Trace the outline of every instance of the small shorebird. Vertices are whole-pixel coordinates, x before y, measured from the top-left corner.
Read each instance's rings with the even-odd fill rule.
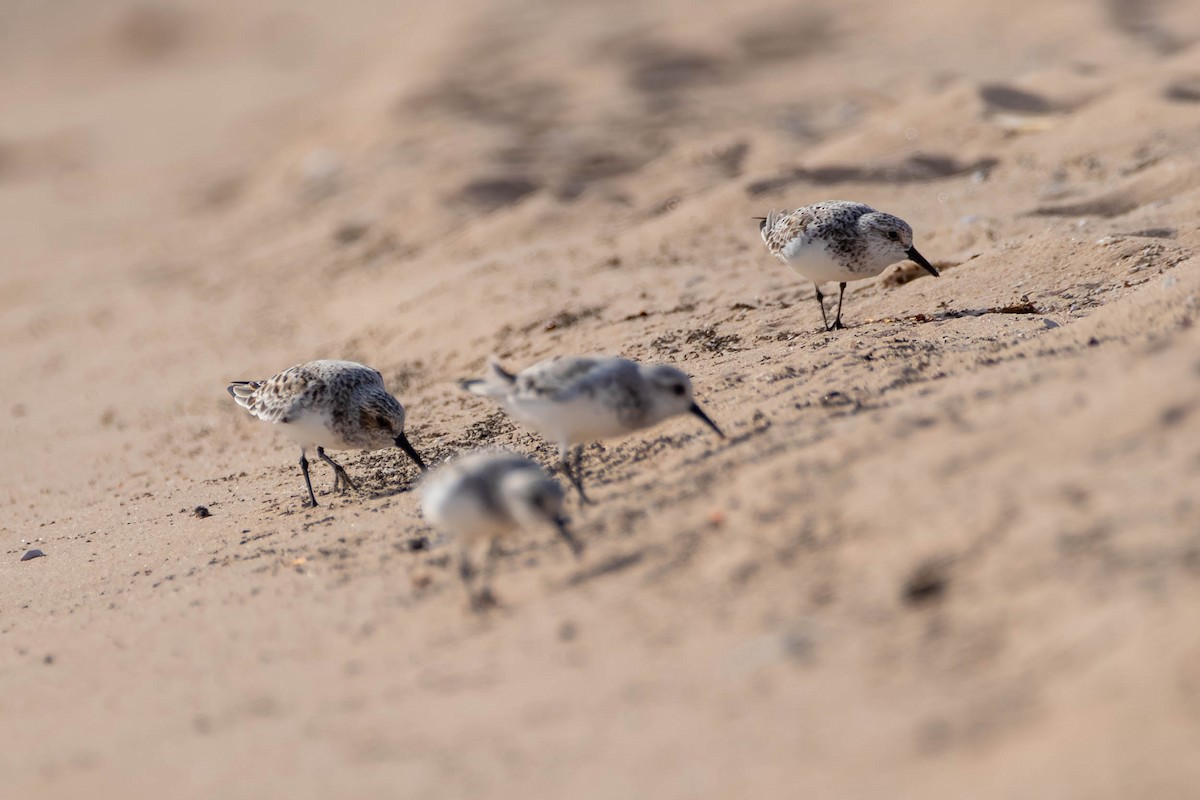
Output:
[[[425,465],[404,434],[405,412],[400,403],[386,391],[380,373],[355,361],[317,360],[296,365],[264,381],[234,381],[226,388],[234,400],[260,419],[280,426],[302,449],[300,464],[312,506],[318,506],[312,487],[306,451],[315,446],[318,457],[333,467],[335,475],[334,489],[358,489],[343,467],[324,453],[326,448],[337,450],[376,450],[393,446],[399,447],[424,471]]]
[[[583,502],[590,502],[582,485],[582,443],[622,436],[647,428],[676,415],[686,413],[694,414],[724,439],[724,435],[694,400],[691,381],[685,373],[670,365],[642,365],[620,357],[565,356],[543,360],[515,374],[507,372],[494,359],[490,363],[490,374],[482,379],[463,381],[462,386],[470,392],[498,400],[512,417],[560,446],[560,466],[578,491]],[[571,447],[576,446],[574,471],[569,462]]]
[[[770,252],[798,273],[814,282],[825,330],[842,329],[841,313],[846,282],[874,277],[893,264],[906,259],[914,262],[936,277],[940,272],[913,247],[912,228],[900,218],[878,211],[864,204],[847,201],[827,201],[805,206],[790,212],[771,210],[765,218],[760,217],[760,233]],[[838,311],[831,326],[828,321],[820,285],[827,282],[839,282]]]
[[[523,455],[501,450],[484,450],[466,454],[431,471],[421,484],[423,514],[432,525],[453,537],[459,548],[459,571],[473,609],[479,612],[496,603],[490,588],[491,574],[499,540],[521,530],[555,529],[578,558],[582,546],[571,534],[562,513],[564,493],[560,485],[537,464]],[[472,552],[485,547],[482,569],[476,570],[472,560]],[[479,590],[475,591],[472,585],[477,574],[481,577]]]

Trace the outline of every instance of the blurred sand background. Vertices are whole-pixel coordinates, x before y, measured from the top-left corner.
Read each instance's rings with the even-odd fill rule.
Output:
[[[0,488],[0,786],[4,797],[459,797],[1188,798],[1200,793],[1200,236],[1200,12],[1188,1],[824,2],[435,3],[191,0],[163,4],[67,0],[0,5],[0,429],[5,447]],[[572,515],[589,551],[578,563],[557,543],[532,536],[507,550],[497,572],[498,612],[472,617],[444,547],[419,518],[411,464],[397,451],[344,457],[366,494],[335,496],[324,464],[313,467],[323,506],[305,510],[295,447],[231,403],[224,385],[318,357],[357,358],[379,369],[409,411],[409,438],[428,460],[492,442],[553,459],[554,451],[454,385],[495,353],[514,367],[557,353],[598,351],[681,365],[730,439],[722,443],[689,418],[588,452],[593,507]],[[821,333],[810,287],[767,254],[751,216],[824,199],[858,199],[907,218],[940,280],[903,270],[848,290],[845,332]]]

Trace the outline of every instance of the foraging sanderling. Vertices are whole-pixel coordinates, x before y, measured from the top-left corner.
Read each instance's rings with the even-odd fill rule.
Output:
[[[481,610],[495,603],[489,584],[499,540],[520,530],[555,529],[577,557],[583,548],[571,534],[562,513],[564,494],[560,484],[529,458],[505,450],[484,450],[463,455],[431,471],[421,484],[423,514],[432,525],[453,537],[459,546],[459,571],[473,609]],[[486,545],[482,569],[477,570],[471,557]],[[481,575],[479,592],[473,591],[472,584],[476,575]]]
[[[847,201],[828,201],[805,206],[790,212],[771,210],[765,218],[759,218],[761,236],[771,252],[799,274],[813,281],[826,331],[843,328],[841,317],[842,302],[847,282],[876,276],[889,266],[905,259],[911,260],[936,277],[940,274],[914,247],[911,227],[898,217],[878,211],[864,204]],[[837,314],[832,325],[828,323],[820,284],[837,281],[840,287]]]
[[[300,464],[312,505],[317,505],[310,478],[306,453],[308,448],[315,447],[319,458],[331,465],[335,474],[334,491],[344,486],[357,491],[357,487],[341,465],[326,455],[325,448],[340,449],[376,450],[392,446],[400,447],[424,471],[425,464],[406,438],[404,431],[405,412],[400,403],[385,390],[381,373],[359,363],[339,360],[316,360],[294,366],[264,381],[234,381],[227,388],[234,400],[260,419],[279,425],[302,449]]]
[[[546,359],[515,374],[507,372],[494,359],[490,363],[490,373],[486,378],[461,382],[464,389],[500,401],[511,416],[560,446],[560,465],[585,502],[590,502],[582,486],[582,443],[626,435],[647,428],[678,414],[690,413],[698,417],[724,439],[724,435],[694,400],[691,381],[685,373],[670,365],[641,365],[623,358],[569,356]],[[574,471],[569,462],[570,449],[576,444]]]

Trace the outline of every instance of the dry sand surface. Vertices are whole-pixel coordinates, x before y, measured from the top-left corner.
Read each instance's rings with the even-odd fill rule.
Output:
[[[1200,12],[1186,0],[650,3],[182,1],[164,5],[77,0],[0,6],[0,429],[5,447],[0,494],[0,792],[4,797],[1191,798],[1200,796],[1200,336]],[[321,507],[306,509],[294,445],[231,403],[224,386],[318,357],[359,359],[377,368],[408,409],[410,440],[430,461],[493,442],[554,462],[555,450],[455,385],[496,353],[510,366],[582,351],[679,364],[729,439],[720,441],[690,417],[587,451],[593,507],[570,509],[587,551],[579,562],[550,537],[527,536],[507,547],[497,569],[498,611],[471,615],[445,545],[420,518],[412,464],[397,450],[344,456],[365,492],[336,496],[325,464],[313,466]],[[751,216],[824,199],[856,199],[906,217],[941,279],[898,267],[847,292],[846,331],[821,332],[811,287],[766,253]]]

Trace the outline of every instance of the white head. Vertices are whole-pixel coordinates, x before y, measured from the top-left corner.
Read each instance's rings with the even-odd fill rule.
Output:
[[[553,524],[556,518],[561,515],[565,494],[558,483],[538,469],[511,469],[504,474],[499,483],[498,493],[511,517],[524,528],[533,529]]]
[[[919,265],[935,276],[940,273],[913,247],[913,233],[911,227],[902,219],[886,213],[874,211],[862,215],[858,220],[858,228],[864,235],[863,241],[872,260],[880,264],[880,269],[894,263],[905,260],[911,260]]]
[[[653,365],[642,367],[642,374],[648,388],[649,415],[655,422],[683,413],[690,413],[698,417],[724,439],[724,434],[694,401],[692,385],[689,376],[680,370],[670,365]]]
[[[558,482],[544,473],[540,468],[531,465],[530,469],[510,469],[501,477],[498,488],[498,494],[507,512],[516,523],[527,530],[536,530],[552,526],[578,556],[582,548],[569,531],[563,512],[565,493]]]

